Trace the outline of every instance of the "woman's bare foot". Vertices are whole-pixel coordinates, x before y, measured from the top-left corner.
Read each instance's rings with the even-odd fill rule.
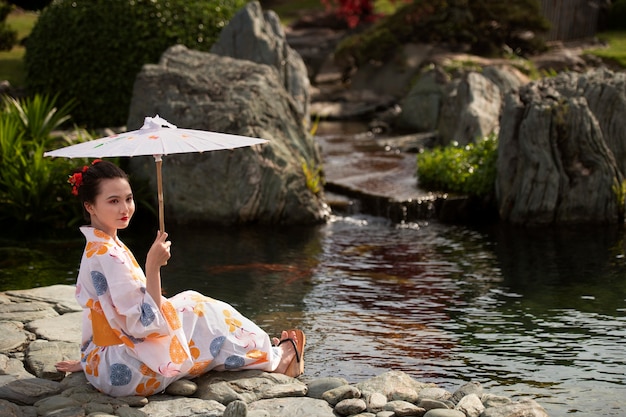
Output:
[[[55,364],[55,368],[60,372],[70,372],[70,373],[83,371],[80,361],[72,360],[69,360],[65,361],[61,361]]]
[[[304,335],[301,331],[292,330],[288,331],[282,331],[280,340],[277,338],[273,338],[274,344],[280,346],[283,352],[279,365],[274,372],[281,373],[292,377],[296,377],[302,374],[303,370],[303,359]],[[297,347],[301,347],[301,352],[296,351]]]

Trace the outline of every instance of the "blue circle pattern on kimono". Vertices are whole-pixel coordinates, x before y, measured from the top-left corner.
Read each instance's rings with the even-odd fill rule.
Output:
[[[155,314],[150,305],[150,304],[146,303],[142,303],[141,308],[141,315],[140,320],[142,324],[146,327],[150,325],[155,319],[156,318]]]
[[[116,386],[121,386],[129,384],[132,378],[132,371],[127,365],[119,363],[111,364],[110,371],[110,379],[111,385]]]
[[[100,296],[106,293],[108,289],[108,284],[105,276],[101,272],[97,271],[91,271],[91,278],[97,295]]]
[[[213,357],[216,357],[219,353],[226,339],[225,336],[219,336],[212,340],[211,344],[210,345],[210,352]]]
[[[227,358],[226,359],[224,365],[225,369],[229,370],[230,369],[235,369],[243,367],[245,365],[245,361],[243,357],[236,355],[232,355]]]

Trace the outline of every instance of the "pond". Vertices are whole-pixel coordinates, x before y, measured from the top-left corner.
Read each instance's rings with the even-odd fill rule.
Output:
[[[622,416],[626,407],[626,349],[626,247],[623,230],[608,227],[525,230],[496,225],[482,230],[436,223],[392,224],[381,218],[356,215],[337,215],[327,224],[313,227],[200,229],[170,226],[173,257],[163,272],[164,290],[170,295],[185,289],[194,289],[232,304],[274,335],[286,327],[301,327],[307,334],[306,377],[341,376],[354,383],[392,369],[401,370],[423,382],[434,382],[452,391],[471,379],[482,383],[487,392],[515,398],[530,396],[544,406],[551,417],[571,415]],[[39,255],[18,264],[10,262],[8,257],[0,258],[0,289],[74,282],[83,243],[79,235],[75,241],[41,244]],[[150,241],[136,238],[129,232],[120,236],[142,259]]]

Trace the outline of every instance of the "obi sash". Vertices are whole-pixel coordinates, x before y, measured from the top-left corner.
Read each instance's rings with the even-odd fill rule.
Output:
[[[93,335],[93,343],[102,347],[123,344],[123,342],[115,331],[113,330],[103,312],[91,308],[91,319]]]

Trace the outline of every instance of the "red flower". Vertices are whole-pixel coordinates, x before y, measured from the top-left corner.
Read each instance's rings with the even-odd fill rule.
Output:
[[[82,173],[83,172],[89,167],[84,167],[82,172],[80,172],[75,173],[69,176],[68,181],[68,182],[72,187],[72,194],[77,196],[79,187],[81,186],[83,181]]]

